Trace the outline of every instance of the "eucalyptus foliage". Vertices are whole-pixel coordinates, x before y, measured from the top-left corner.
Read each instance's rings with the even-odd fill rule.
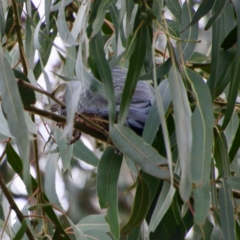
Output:
[[[240,0],[205,0],[199,1],[161,0],[82,0],[43,1],[45,8],[40,10],[33,0],[2,0],[0,4],[0,88],[1,98],[0,121],[0,137],[3,149],[1,156],[2,165],[0,171],[1,201],[0,222],[3,236],[7,239],[158,239],[166,240],[184,239],[191,229],[192,239],[240,239],[239,205],[240,177],[239,155],[240,133],[238,92],[240,81]],[[80,207],[70,201],[69,208],[75,209],[74,220],[68,210],[62,207],[55,182],[57,172],[66,184],[70,184],[72,169],[79,165],[76,158],[94,167],[90,178],[94,179],[91,189],[97,193],[99,209],[95,214],[86,211],[85,216],[76,213]],[[155,100],[145,125],[143,136],[138,136],[124,124],[138,79],[150,82],[155,90]],[[109,111],[108,130],[98,126],[86,117],[76,114],[80,93],[82,87],[104,95],[108,101]],[[111,68],[116,65],[128,69],[125,85],[122,95],[119,113],[116,117]],[[24,197],[28,200],[24,208],[20,210],[10,189],[11,182],[17,174],[23,179],[27,192]],[[81,139],[71,144],[73,135],[81,132],[96,139],[95,150],[91,151]],[[128,202],[130,210],[120,213],[120,196],[130,191],[132,197]],[[54,48],[62,61],[56,64],[55,70],[51,72],[46,68]],[[67,118],[50,110],[55,105],[67,107]],[[132,181],[128,186],[120,187],[120,174],[128,174]],[[17,214],[17,220],[13,225],[9,219],[9,209]],[[44,139],[40,127],[43,123],[49,139]],[[65,103],[60,96],[63,84],[66,88]],[[46,171],[41,170],[41,159],[46,159]],[[69,191],[67,195],[77,196],[78,189]],[[30,166],[35,166],[36,178],[30,172]],[[89,187],[85,184],[85,193],[78,196],[84,199]],[[93,201],[90,196],[81,203]],[[123,172],[127,165],[128,171]]]

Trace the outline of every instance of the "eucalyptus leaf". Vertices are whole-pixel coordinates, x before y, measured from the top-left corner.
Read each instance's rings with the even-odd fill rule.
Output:
[[[11,68],[9,64],[4,55],[2,47],[0,47],[0,85],[2,101],[2,108],[5,114],[6,118],[9,128],[10,132],[15,138],[18,148],[23,164],[23,171],[24,181],[28,189],[31,189],[31,184],[29,171],[30,167],[29,160],[29,154],[30,146],[27,127],[22,104],[15,77]]]

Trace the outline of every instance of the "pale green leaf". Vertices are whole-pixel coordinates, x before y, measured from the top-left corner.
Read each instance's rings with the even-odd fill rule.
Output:
[[[169,74],[169,85],[173,103],[173,107],[175,120],[176,134],[181,167],[182,171],[180,185],[180,193],[183,200],[187,201],[190,195],[191,191],[191,173],[190,169],[191,163],[192,139],[192,130],[191,119],[192,115],[188,100],[187,94],[184,86],[183,81],[176,67],[171,67]]]
[[[19,153],[23,163],[23,171],[24,181],[29,191],[31,184],[30,179],[30,175],[29,168],[30,170],[29,154],[30,146],[27,126],[25,118],[22,104],[14,74],[8,62],[4,56],[3,50],[0,46],[0,85],[2,101],[2,106],[5,113],[10,132],[15,138]]]

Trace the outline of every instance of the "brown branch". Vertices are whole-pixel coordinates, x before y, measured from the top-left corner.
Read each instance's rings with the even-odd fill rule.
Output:
[[[52,93],[47,92],[49,91],[45,91],[45,90],[35,86],[27,82],[20,79],[18,80],[18,84],[23,86],[27,88],[43,94],[47,96],[53,100],[59,105],[65,107],[65,104],[59,100],[59,99],[54,96],[54,92]]]
[[[3,178],[1,174],[0,175],[0,184],[2,191],[7,199],[10,205],[11,209],[13,209],[15,212],[20,222],[23,223],[24,219],[25,220],[24,216],[21,211],[20,211],[13,198],[12,195],[6,186],[3,180]],[[33,237],[32,233],[28,227],[27,225],[26,232],[26,233],[29,239],[31,240],[35,240],[34,235]]]
[[[74,128],[79,131],[87,134],[95,138],[108,143],[109,139],[108,133],[105,129],[105,131],[101,131],[82,123],[77,121],[77,122],[74,123]],[[32,106],[27,106],[29,107],[24,107],[25,110],[34,114],[36,114],[64,125],[66,124],[66,117],[44,110],[40,109],[37,108]]]

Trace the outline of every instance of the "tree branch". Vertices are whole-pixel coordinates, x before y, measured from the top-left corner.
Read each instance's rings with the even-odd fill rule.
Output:
[[[87,134],[95,138],[105,142],[109,142],[109,136],[107,131],[102,129],[95,129],[92,125],[91,127],[78,121],[75,121],[74,126],[75,129]],[[64,125],[66,124],[66,117],[50,112],[45,110],[39,109],[35,107],[31,106],[27,106],[29,107],[24,107],[25,110],[31,113],[36,114]]]

